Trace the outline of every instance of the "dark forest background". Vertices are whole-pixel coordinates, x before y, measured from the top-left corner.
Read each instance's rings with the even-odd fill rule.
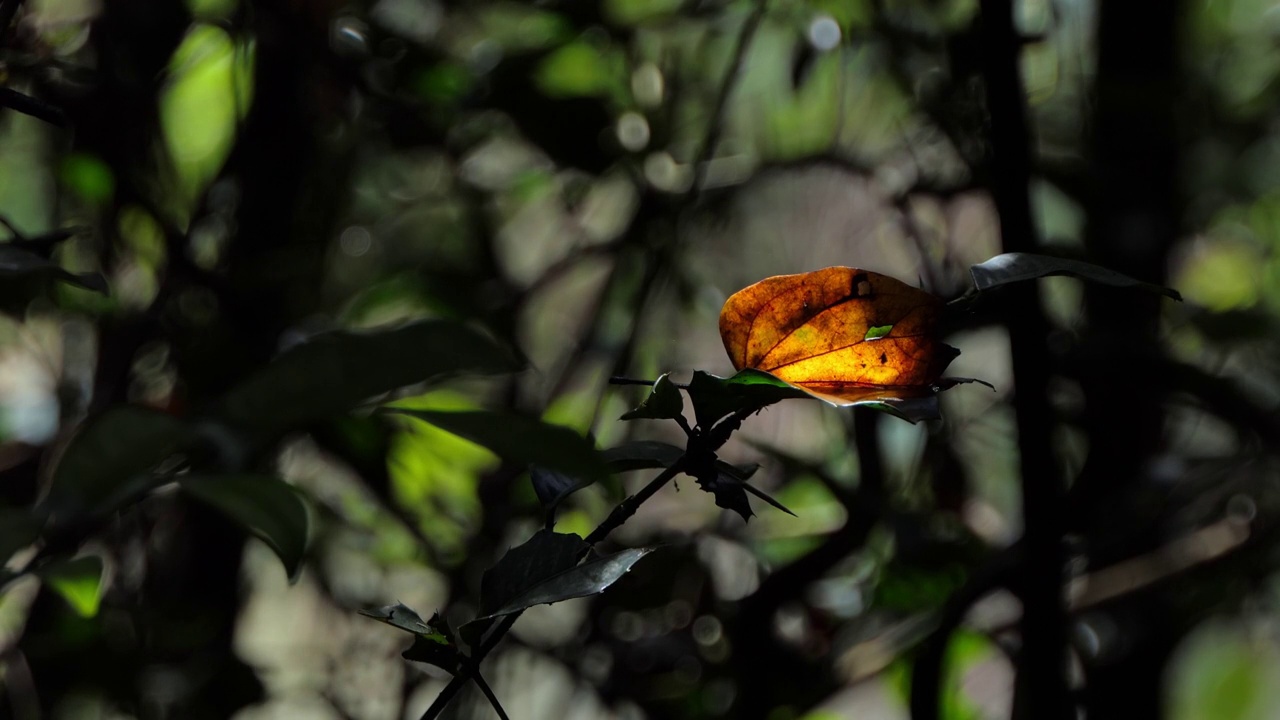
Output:
[[[748,524],[685,479],[650,499],[607,546],[663,545],[603,595],[530,609],[482,666],[511,718],[995,719],[1076,717],[1268,720],[1280,705],[1280,585],[1276,584],[1280,414],[1280,6],[1266,0],[1101,1],[1079,0],[376,0],[2,0],[0,25],[0,345],[0,718],[420,718],[449,679],[441,670],[400,658],[410,638],[356,612],[397,602],[462,621],[475,614],[482,572],[544,522],[524,464],[434,426],[368,412],[370,399],[423,410],[504,409],[590,434],[602,449],[637,440],[681,441],[675,425],[617,419],[645,395],[607,378],[730,372],[716,322],[726,296],[766,276],[844,264],[888,274],[952,300],[970,288],[968,266],[1006,250],[1081,258],[1181,292],[1186,302],[1058,277],[1000,290],[947,329],[961,353],[950,373],[989,380],[942,395],[944,420],[913,425],[893,417],[790,399],[748,419],[720,456],[762,466],[753,479],[799,517],[758,504]],[[336,331],[375,331],[429,318],[483,334],[413,337],[286,367],[281,354]],[[593,484],[564,501],[555,529],[586,536],[651,470]],[[507,360],[474,353],[461,377],[442,372],[476,336],[524,356],[527,370],[491,376]],[[474,687],[461,693],[444,717],[493,717]]]

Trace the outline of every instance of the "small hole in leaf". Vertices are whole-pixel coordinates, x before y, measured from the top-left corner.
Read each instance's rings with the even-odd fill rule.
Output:
[[[886,336],[893,330],[893,325],[872,326],[867,329],[864,339],[866,341],[876,340]]]

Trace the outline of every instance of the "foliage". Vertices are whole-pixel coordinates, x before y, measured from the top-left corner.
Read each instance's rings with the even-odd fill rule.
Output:
[[[0,222],[0,472],[0,706],[17,716],[238,717],[327,713],[356,718],[440,715],[473,684],[497,716],[536,717],[536,698],[563,692],[584,714],[702,719],[867,716],[866,697],[915,718],[1014,716],[1257,717],[1273,704],[1277,658],[1240,627],[1265,627],[1274,610],[1277,333],[1276,77],[1263,5],[1245,1],[1134,9],[1123,3],[879,2],[385,0],[353,5],[227,0],[146,3],[0,2]]]

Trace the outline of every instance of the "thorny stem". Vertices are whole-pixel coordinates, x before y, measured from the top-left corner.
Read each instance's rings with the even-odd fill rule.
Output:
[[[468,661],[441,692],[423,716],[421,720],[433,720],[438,717],[476,671],[484,659],[510,630],[523,612],[516,612],[505,617],[479,646]],[[610,514],[585,540],[588,548],[601,541],[635,514],[639,507],[683,470],[684,456],[677,462],[663,471],[638,492],[624,500]],[[498,708],[496,697],[489,700]],[[490,696],[491,692],[486,692],[486,696]]]

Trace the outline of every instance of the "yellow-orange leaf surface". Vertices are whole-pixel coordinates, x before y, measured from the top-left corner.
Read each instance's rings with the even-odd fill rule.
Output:
[[[958,351],[936,340],[936,327],[943,303],[939,298],[888,276],[856,268],[833,267],[808,273],[767,278],[736,293],[726,301],[719,320],[723,343],[736,369],[751,368],[762,370],[836,404],[926,395]]]

